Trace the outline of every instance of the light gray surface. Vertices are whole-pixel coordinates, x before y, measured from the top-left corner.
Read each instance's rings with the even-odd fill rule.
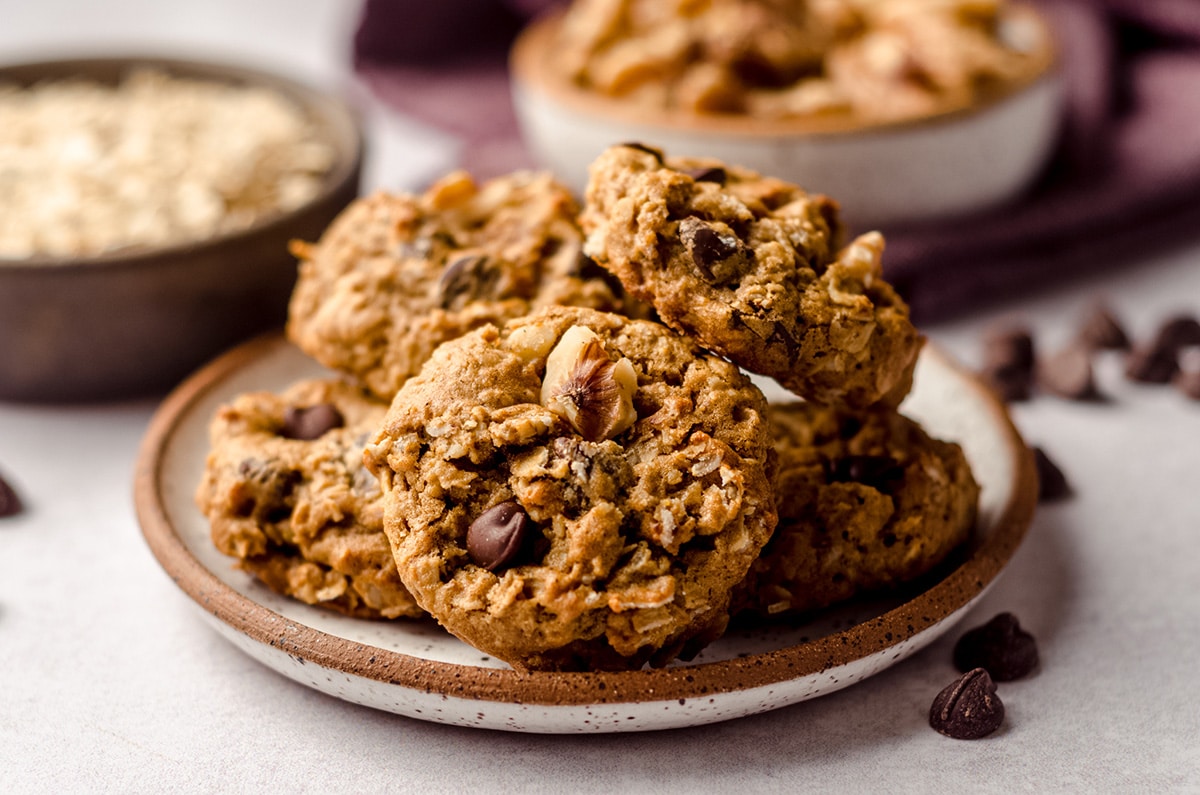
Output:
[[[1077,498],[1040,509],[1030,535],[999,584],[964,625],[1011,609],[1038,638],[1044,663],[1031,679],[999,685],[1009,715],[1001,732],[981,742],[955,742],[930,730],[925,719],[932,697],[953,678],[948,637],[914,658],[846,691],[765,715],[691,730],[581,738],[490,733],[422,723],[339,702],[272,673],[217,636],[158,566],[142,540],[132,507],[131,485],[137,446],[155,405],[148,401],[104,406],[59,407],[0,404],[0,471],[21,491],[29,510],[0,524],[0,789],[7,792],[510,791],[820,791],[825,792],[1200,791],[1200,713],[1193,696],[1200,646],[1200,408],[1171,390],[1125,384],[1115,357],[1101,361],[1100,383],[1115,398],[1107,405],[1076,405],[1046,397],[1015,408],[1017,422],[1030,441],[1047,447],[1078,487]],[[352,4],[340,0],[181,4],[0,1],[0,60],[30,56],[45,45],[126,39],[127,30],[250,53],[345,84],[344,43]],[[1200,246],[952,325],[925,328],[933,340],[974,363],[981,331],[1002,317],[1029,323],[1049,349],[1067,337],[1087,300],[1105,294],[1135,333],[1145,335],[1168,310],[1200,311]],[[370,181],[401,186],[451,159],[452,145],[401,119],[374,128],[391,159],[377,162]]]

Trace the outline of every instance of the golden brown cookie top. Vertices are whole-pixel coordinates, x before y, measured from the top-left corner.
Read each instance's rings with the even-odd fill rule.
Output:
[[[825,403],[864,406],[885,399],[894,405],[904,394],[921,341],[902,298],[884,281],[882,267],[883,238],[877,233],[864,234],[843,248],[836,204],[826,197],[809,194],[794,185],[712,160],[669,159],[653,148],[631,143],[609,148],[592,165],[581,224],[587,235],[584,252],[616,275],[631,294],[652,304],[664,322],[751,371],[772,377],[803,398]]]
[[[388,400],[403,381],[415,374],[437,344],[488,323],[501,323],[543,305],[570,304],[618,311],[625,307],[621,296],[580,253],[581,233],[577,225],[578,205],[567,189],[545,173],[516,172],[479,184],[462,171],[447,175],[420,195],[378,193],[352,202],[315,244],[295,243],[293,249],[302,262],[290,307],[288,335],[301,349],[324,364],[355,376],[377,395]]]
[[[551,308],[500,327],[486,327],[439,347],[420,374],[400,389],[365,459],[385,491],[385,524],[402,578],[424,608],[462,639],[519,667],[558,669],[636,668],[648,660],[664,663],[688,645],[701,645],[724,626],[729,590],[739,581],[775,526],[775,511],[767,471],[770,449],[762,394],[737,368],[662,325],[579,308]]]
[[[296,383],[280,394],[265,391],[244,393],[219,409],[210,426],[210,449],[203,478],[196,493],[197,504],[210,521],[213,544],[275,590],[306,602],[364,618],[390,618],[423,615],[399,580],[383,528],[382,494],[377,481],[362,465],[362,449],[385,414],[387,405],[368,395],[359,387],[337,380],[307,380]]]

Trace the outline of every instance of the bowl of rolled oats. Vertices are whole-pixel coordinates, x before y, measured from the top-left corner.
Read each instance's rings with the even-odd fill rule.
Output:
[[[297,269],[289,241],[315,238],[358,192],[365,141],[356,115],[342,100],[284,77],[238,66],[149,57],[62,60],[0,67],[0,339],[0,399],[38,401],[104,400],[162,392],[207,359],[244,338],[283,324]]]
[[[576,189],[587,182],[586,165],[609,144],[634,140],[685,155],[711,156],[798,183],[812,191],[837,196],[847,220],[862,228],[934,220],[989,209],[1013,199],[1037,177],[1054,150],[1063,101],[1054,37],[1044,17],[1030,6],[1001,0],[640,0],[575,0],[570,6],[537,19],[521,33],[510,54],[514,104],[525,140],[536,158]]]

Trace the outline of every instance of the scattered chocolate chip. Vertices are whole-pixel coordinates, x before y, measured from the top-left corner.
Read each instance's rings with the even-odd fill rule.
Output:
[[[1039,363],[1036,370],[1038,384],[1051,393],[1070,400],[1097,400],[1102,397],[1095,384],[1091,359],[1091,351],[1085,344],[1071,344]]]
[[[731,231],[721,231],[694,217],[688,217],[679,222],[679,235],[693,262],[707,281],[714,284],[720,284],[739,276],[748,269],[752,254]]]
[[[1136,346],[1127,357],[1125,372],[1127,378],[1133,381],[1152,384],[1164,384],[1170,382],[1178,370],[1177,352],[1169,347],[1153,344]]]
[[[284,424],[279,434],[283,437],[296,440],[315,440],[331,430],[342,427],[344,423],[344,418],[338,409],[330,404],[319,404],[308,407],[288,407],[284,416]]]
[[[664,157],[661,151],[647,145],[637,142],[626,142],[620,145],[630,148],[652,155],[660,164],[664,164]]]
[[[457,258],[446,265],[438,281],[437,290],[438,303],[444,309],[448,310],[459,307],[468,302],[488,296],[491,292],[497,275],[484,255],[466,255]]]
[[[1078,335],[1080,342],[1094,349],[1125,350],[1130,346],[1130,339],[1111,310],[1104,303],[1096,303],[1090,307],[1081,324]]]
[[[708,167],[699,167],[682,171],[697,182],[711,182],[723,186],[726,184],[728,176],[726,171],[723,167],[717,166],[712,166]]]
[[[1034,455],[1039,487],[1038,494],[1038,502],[1052,502],[1072,495],[1072,490],[1063,472],[1040,447],[1032,447]]]
[[[520,554],[530,535],[532,523],[528,516],[516,501],[506,501],[490,508],[473,521],[467,531],[467,551],[474,563],[491,571],[495,571],[513,564]]]
[[[14,489],[4,478],[0,477],[0,518],[13,516],[19,513],[23,510],[22,502]]]
[[[1004,718],[1004,707],[996,692],[995,683],[984,668],[976,668],[962,675],[938,694],[931,705],[929,720],[931,727],[940,733],[954,739],[977,739],[987,736],[1000,727]]]
[[[1012,613],[1004,612],[993,617],[990,621],[963,634],[954,647],[953,655],[954,663],[959,671],[965,672],[978,668],[986,669],[994,681],[1011,681],[1025,676],[1034,670],[1038,663],[1038,651],[1034,637],[1020,627],[1018,619]]]
[[[1200,345],[1200,321],[1189,315],[1179,315],[1166,320],[1159,329],[1155,338],[1154,346],[1177,353],[1182,347]]]
[[[1027,401],[1031,395],[1034,376],[1035,352],[1032,334],[1025,327],[993,329],[984,338],[982,375],[1005,402]]]
[[[888,456],[862,455],[851,455],[837,460],[830,475],[833,482],[852,482],[867,485],[888,494],[903,482],[905,474],[905,467],[894,459]]]

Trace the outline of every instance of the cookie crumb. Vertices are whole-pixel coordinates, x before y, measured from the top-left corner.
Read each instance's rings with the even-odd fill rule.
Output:
[[[0,518],[12,516],[19,514],[23,509],[23,505],[19,497],[13,487],[2,477],[0,477]]]
[[[1071,496],[1073,491],[1063,472],[1051,459],[1042,448],[1034,446],[1032,450],[1034,454],[1039,486],[1038,495],[1038,502],[1053,502]]]

